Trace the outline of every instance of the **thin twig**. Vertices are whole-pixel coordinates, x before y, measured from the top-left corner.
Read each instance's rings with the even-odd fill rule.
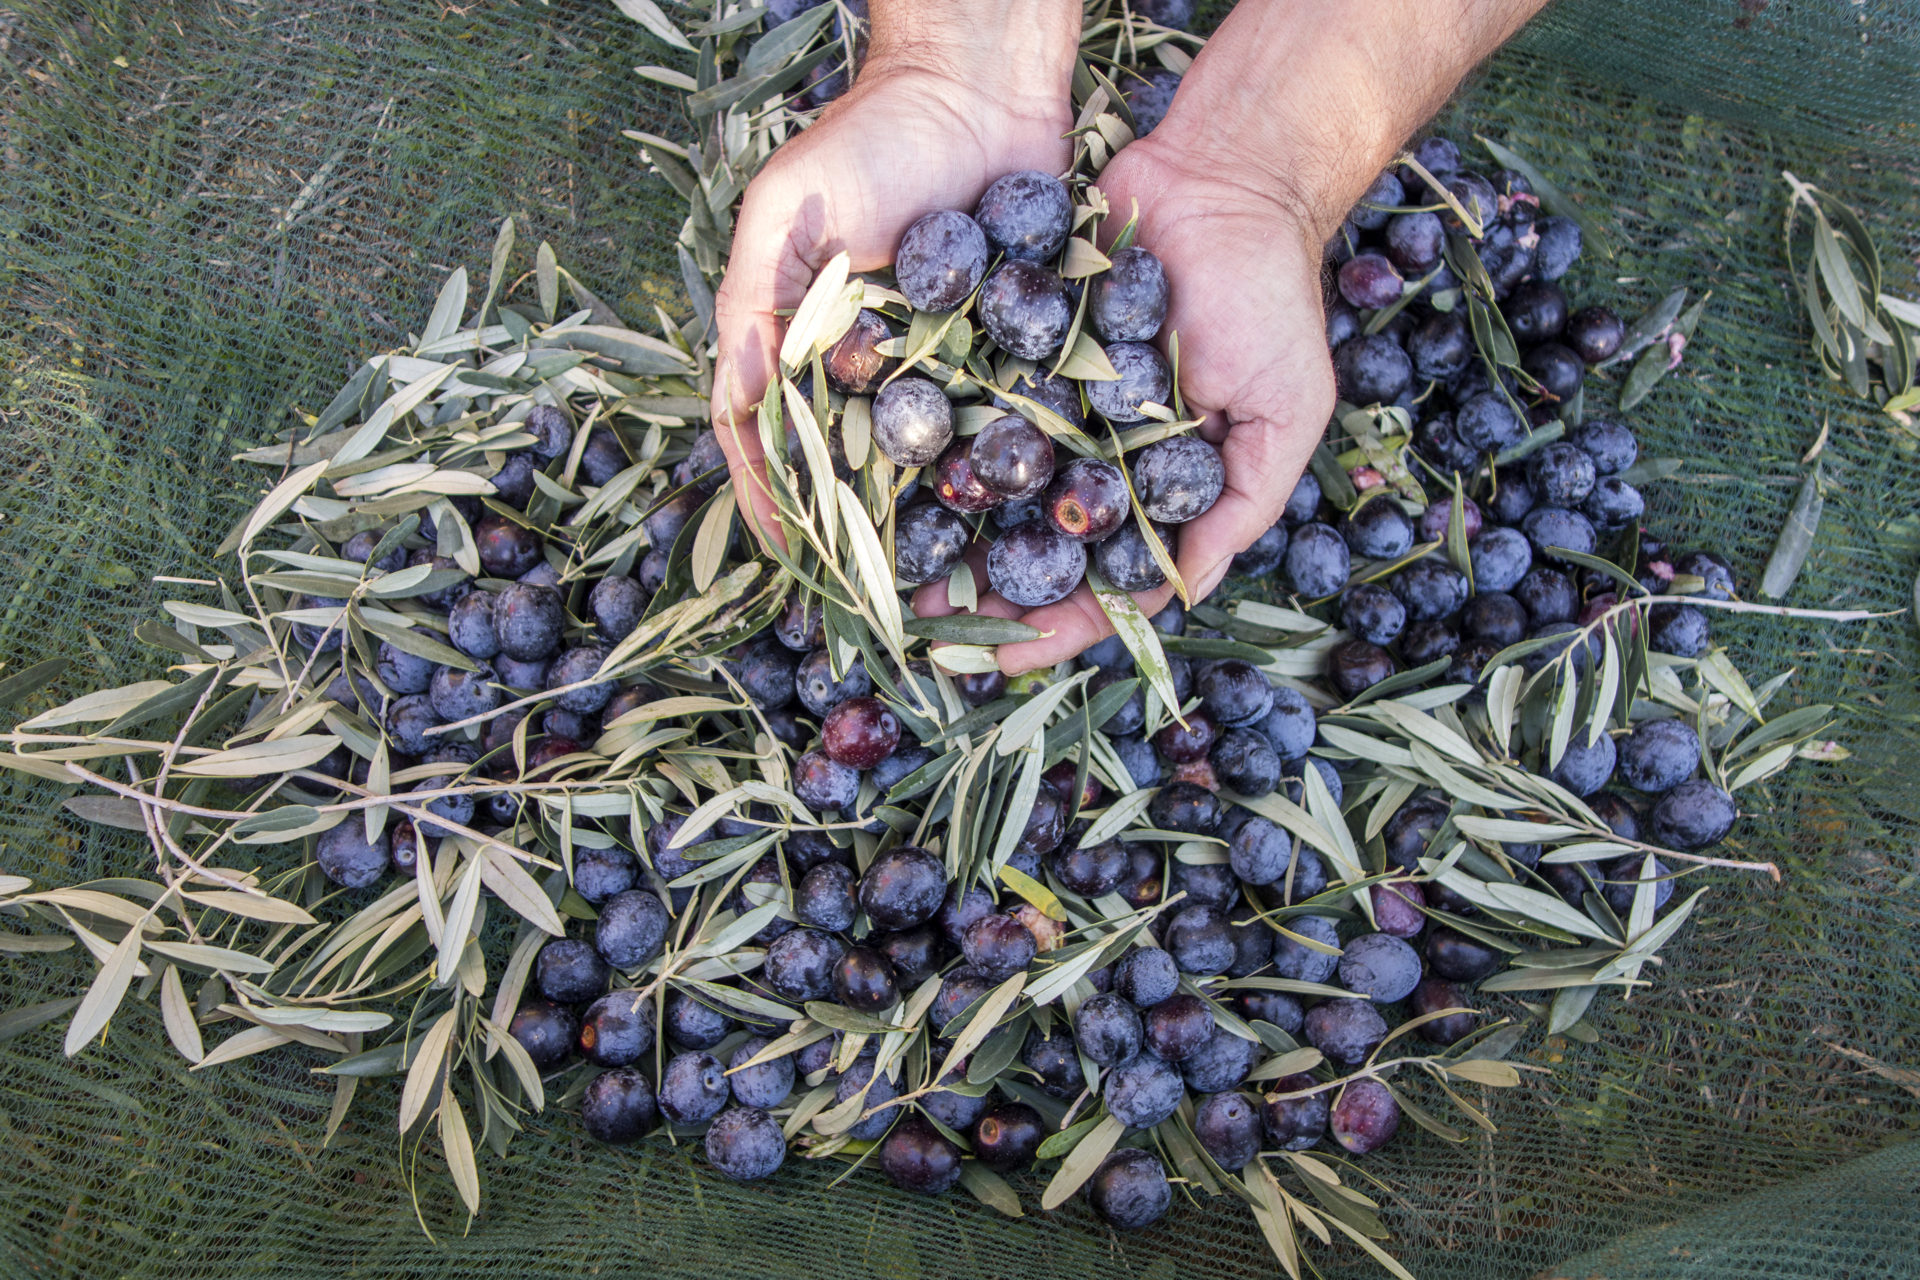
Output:
[[[1851,610],[1819,610],[1763,605],[1744,601],[1712,599],[1704,596],[1684,595],[1668,597],[1652,597],[1653,603],[1678,602],[1735,612],[1764,614],[1792,618],[1849,622],[1899,616],[1909,611],[1905,609],[1881,611]]]
[[[213,690],[219,682],[217,677],[203,688],[174,738],[163,753],[153,786],[155,795],[163,795],[172,765],[188,733],[193,727]],[[156,853],[156,867],[169,888],[177,888],[175,877],[164,856],[174,844],[169,833],[162,839],[162,822],[151,807],[143,804],[139,809]],[[183,899],[176,910],[191,940],[200,941],[197,925],[187,910]],[[136,784],[142,781],[136,761],[128,756],[125,762],[129,774]]]
[[[1263,1096],[1269,1101],[1299,1099],[1343,1088],[1357,1080],[1369,1078],[1382,1078],[1403,1065],[1431,1070],[1435,1068],[1448,1075],[1449,1060],[1434,1055],[1414,1058],[1402,1058],[1368,1064],[1350,1074],[1303,1089],[1286,1092],[1267,1093]],[[1517,1072],[1526,1071],[1548,1074],[1551,1069],[1530,1064],[1515,1063],[1510,1064]]]
[[[243,586],[253,607],[255,616],[261,620],[268,645],[272,647],[277,667],[289,690],[294,687],[293,677],[288,667],[284,652],[275,636],[272,624],[272,614],[265,609],[255,590],[252,573],[248,565],[251,549],[243,546],[239,551]]]
[[[122,786],[69,762],[68,768],[86,777],[88,781],[141,803],[143,822],[148,823],[149,838],[158,837],[157,851],[170,851],[182,862],[207,879],[255,897],[266,899],[272,896],[249,884],[232,879],[204,866],[175,841],[158,815],[148,818],[148,809],[168,810],[171,802],[130,787]],[[170,888],[175,886],[169,881]]]
[[[141,805],[139,810],[147,835],[156,855],[156,872],[161,878],[170,892],[177,892],[178,884],[165,856],[169,846],[161,838],[159,817],[149,806]],[[190,940],[200,941],[195,923],[182,901],[176,904],[176,911],[185,927]],[[133,762],[129,759],[128,768],[138,782],[138,774]]]
[[[1609,828],[1591,826],[1570,815],[1553,814],[1543,810],[1533,810],[1552,818],[1556,821],[1576,826],[1592,839],[1622,845],[1641,852],[1701,865],[1748,871],[1764,871],[1777,883],[1783,879],[1777,864],[1771,861],[1744,861],[1716,858],[1655,845],[1621,836]]]

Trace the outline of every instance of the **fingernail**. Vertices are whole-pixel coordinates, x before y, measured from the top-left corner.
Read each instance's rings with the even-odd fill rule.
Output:
[[[1053,665],[1048,663],[1036,663],[1007,655],[1003,652],[997,655],[997,660],[1003,675],[1010,678],[1025,674],[1030,671]]]
[[[1203,586],[1194,592],[1193,599],[1196,604],[1210,596],[1224,579],[1230,567],[1230,563],[1223,563],[1210,571],[1202,580]]]

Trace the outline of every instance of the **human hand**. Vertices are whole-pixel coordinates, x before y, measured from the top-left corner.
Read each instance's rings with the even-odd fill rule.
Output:
[[[995,0],[916,12],[910,0],[874,5],[872,50],[850,93],[827,108],[818,122],[778,150],[747,188],[716,310],[719,345],[713,396],[713,421],[749,522],[766,537],[779,527],[761,467],[763,456],[752,412],[777,374],[782,311],[796,308],[820,267],[843,250],[855,272],[890,265],[902,234],[919,217],[939,209],[970,208],[993,178],[1021,168],[1063,173],[1071,157],[1072,109],[1069,86],[1079,18],[1079,5],[1015,6],[1011,0]]]
[[[1224,490],[1213,508],[1179,529],[1177,565],[1192,600],[1202,599],[1224,578],[1234,557],[1276,521],[1335,404],[1334,381],[1326,346],[1320,281],[1321,239],[1291,194],[1225,166],[1211,164],[1163,129],[1123,149],[1105,169],[1098,184],[1112,212],[1106,230],[1117,234],[1137,201],[1139,217],[1135,243],[1160,257],[1171,283],[1170,308],[1158,342],[1164,351],[1178,334],[1180,388],[1188,415],[1207,419],[1200,433],[1221,450],[1226,473]],[[979,612],[1017,618],[1050,635],[999,647],[999,662],[1008,675],[1053,665],[1114,631],[1090,589],[1083,585],[1061,602],[1024,612],[994,594],[982,596]],[[946,613],[944,583],[935,583],[916,596],[916,613]],[[1135,597],[1149,615],[1164,606],[1174,593],[1171,584]]]

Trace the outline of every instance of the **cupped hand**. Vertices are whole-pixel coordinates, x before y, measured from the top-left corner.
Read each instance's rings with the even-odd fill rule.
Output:
[[[844,250],[854,272],[888,266],[907,227],[930,211],[971,208],[993,178],[1021,168],[1063,173],[1070,160],[1071,105],[1064,70],[1058,84],[1029,84],[1025,93],[992,74],[976,74],[961,66],[887,65],[876,50],[848,94],[825,110],[820,121],[777,150],[747,189],[735,233],[729,267],[717,298],[718,347],[712,417],[748,517],[762,533],[778,528],[761,467],[763,456],[753,412],[776,375],[783,311],[797,307],[820,267]]]
[[[1171,306],[1157,343],[1168,352],[1177,333],[1180,388],[1188,415],[1206,418],[1200,433],[1220,448],[1225,465],[1225,488],[1214,507],[1178,531],[1177,564],[1192,601],[1203,599],[1227,575],[1232,558],[1278,520],[1335,404],[1334,378],[1326,345],[1320,280],[1321,245],[1308,212],[1284,190],[1199,159],[1196,151],[1158,131],[1122,150],[1106,167],[1098,183],[1112,211],[1107,230],[1118,233],[1137,202],[1139,219],[1135,243],[1160,257],[1171,283]],[[1020,619],[1049,635],[999,648],[999,662],[1008,675],[1045,667],[1077,654],[1114,630],[1084,584],[1065,600],[1025,613],[994,595],[982,597],[980,612]],[[1149,614],[1164,606],[1174,592],[1169,585],[1135,598]],[[944,612],[944,583],[918,598],[926,612]]]

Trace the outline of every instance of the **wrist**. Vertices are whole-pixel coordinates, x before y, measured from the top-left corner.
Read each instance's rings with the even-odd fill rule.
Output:
[[[954,0],[937,4],[922,0],[873,0],[871,42],[863,74],[877,78],[915,74],[944,81],[967,93],[991,98],[1016,114],[1048,118],[1070,114],[1068,99],[1080,32],[1081,9],[1076,0]]]
[[[1541,6],[1541,0],[1382,0],[1359,21],[1349,9],[1290,0],[1243,0],[1194,62],[1164,122],[1148,140],[1186,157],[1186,166],[1200,172],[1239,174],[1242,183],[1274,192],[1320,242],[1334,233],[1353,203],[1419,127],[1440,108],[1465,74]]]
[[[1224,237],[1257,234],[1260,239],[1296,249],[1301,260],[1318,266],[1327,234],[1319,228],[1312,195],[1290,175],[1236,153],[1230,141],[1175,133],[1164,123],[1147,136],[1127,145],[1102,177],[1102,186],[1123,173],[1118,188],[1125,196],[1112,201],[1110,227],[1117,231],[1133,213],[1127,199],[1138,200],[1144,233],[1163,231],[1166,219],[1203,220]]]

